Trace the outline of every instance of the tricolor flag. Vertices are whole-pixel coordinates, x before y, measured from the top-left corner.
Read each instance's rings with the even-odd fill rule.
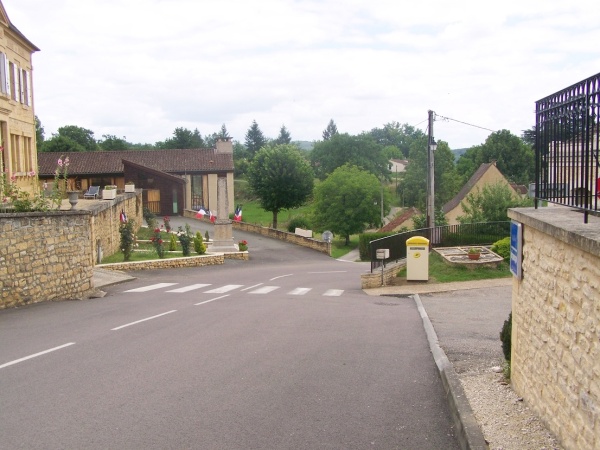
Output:
[[[213,215],[212,211],[209,210],[209,214],[210,220],[213,224],[216,220],[216,216],[214,215]]]
[[[242,210],[241,206],[237,206],[237,207],[234,214],[234,221],[241,221],[242,217]]]
[[[126,215],[123,209],[120,214],[120,222],[123,223],[127,223],[128,220]]]
[[[198,218],[202,219],[207,213],[206,211],[202,206],[196,214],[196,218]]]

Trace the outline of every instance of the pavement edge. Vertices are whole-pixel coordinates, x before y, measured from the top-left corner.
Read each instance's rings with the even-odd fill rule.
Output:
[[[467,398],[461,383],[452,364],[439,344],[438,338],[431,322],[418,294],[411,295],[414,300],[422,320],[432,354],[439,372],[446,394],[450,409],[456,428],[457,434],[457,438],[462,449],[467,450],[487,450],[489,447],[478,424]]]

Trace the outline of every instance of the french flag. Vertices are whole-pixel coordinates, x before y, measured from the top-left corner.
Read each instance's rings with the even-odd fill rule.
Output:
[[[205,210],[202,206],[196,214],[196,218],[200,218],[201,219],[206,215],[208,214],[206,210]]]
[[[128,221],[126,214],[123,209],[120,214],[120,222],[123,223],[127,223]]]
[[[234,221],[236,221],[240,222],[242,218],[242,208],[239,206],[238,206],[235,211],[234,216]]]
[[[217,217],[214,215],[213,215],[212,211],[209,210],[209,214],[210,220],[213,224],[215,222]]]

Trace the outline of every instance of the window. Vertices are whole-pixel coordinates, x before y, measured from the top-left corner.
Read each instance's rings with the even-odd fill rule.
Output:
[[[31,107],[31,83],[30,74],[27,70],[23,69],[21,71],[21,103]]]
[[[9,62],[7,57],[5,53],[0,52],[0,92],[9,96],[10,96],[10,73]]]
[[[19,87],[19,74],[17,66],[13,63],[9,61],[9,79],[10,97],[14,100],[19,100],[19,94],[16,92]]]

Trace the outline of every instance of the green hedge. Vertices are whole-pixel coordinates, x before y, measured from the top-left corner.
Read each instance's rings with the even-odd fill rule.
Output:
[[[364,233],[359,235],[359,247],[360,259],[364,261],[370,261],[369,246],[370,242],[381,238],[396,234],[398,234],[394,232],[389,232],[385,233]]]

